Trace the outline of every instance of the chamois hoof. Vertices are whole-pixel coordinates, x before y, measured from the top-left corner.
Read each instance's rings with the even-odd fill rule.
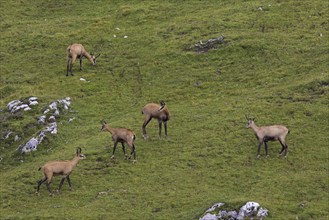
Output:
[[[257,155],[256,159],[259,159],[260,157],[260,155]]]
[[[135,164],[137,161],[138,160],[133,160],[133,164]]]
[[[35,193],[38,197],[40,195],[38,191],[35,192]]]
[[[266,158],[270,157],[268,156],[270,155],[266,155]]]
[[[124,156],[125,161],[126,159],[127,161],[128,156],[126,153]],[[130,160],[130,157],[129,158]]]
[[[115,156],[113,154],[111,157],[111,160],[114,160],[115,158]]]
[[[57,194],[60,194],[60,190],[58,188],[56,191]]]

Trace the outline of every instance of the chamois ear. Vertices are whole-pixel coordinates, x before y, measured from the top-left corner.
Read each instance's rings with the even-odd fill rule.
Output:
[[[158,111],[160,111],[165,107],[165,103],[162,99],[160,102],[160,107]]]
[[[81,149],[82,148],[78,147],[76,152],[77,156],[81,153]]]
[[[101,131],[103,131],[105,128],[107,123],[103,120],[101,122],[102,126],[100,130]]]
[[[95,59],[99,57],[101,54],[97,54],[99,55],[95,56]]]
[[[91,51],[90,54],[92,56],[95,54]]]

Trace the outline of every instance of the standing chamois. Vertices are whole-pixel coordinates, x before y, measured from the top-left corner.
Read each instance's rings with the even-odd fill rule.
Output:
[[[258,147],[258,151],[257,160],[260,156],[260,149],[262,144],[264,143],[266,152],[266,156],[269,156],[268,151],[268,147],[267,142],[269,141],[273,141],[278,140],[280,143],[282,147],[281,151],[278,155],[282,155],[283,151],[285,151],[285,158],[287,157],[288,147],[288,146],[285,141],[286,136],[289,132],[288,128],[282,125],[278,125],[266,126],[258,127],[254,122],[254,118],[248,118],[246,115],[246,118],[248,121],[246,128],[252,128],[259,142]]]
[[[81,154],[81,148],[78,148],[76,152],[76,156],[71,160],[57,161],[50,161],[38,169],[41,170],[42,168],[44,175],[42,179],[41,179],[37,182],[38,184],[36,192],[38,195],[39,189],[41,184],[47,180],[46,185],[51,196],[52,192],[50,188],[50,184],[52,180],[53,176],[60,175],[62,176],[59,187],[57,190],[58,194],[59,193],[65,179],[67,179],[70,189],[71,190],[72,190],[72,186],[71,184],[70,177],[69,177],[72,171],[79,161],[86,158],[85,155]]]
[[[159,138],[161,138],[162,123],[164,124],[165,132],[165,136],[167,136],[167,122],[170,118],[170,114],[168,109],[164,101],[160,101],[160,106],[159,104],[151,103],[145,105],[142,110],[142,114],[144,115],[144,122],[142,126],[144,140],[145,139],[147,138],[146,128],[147,124],[151,121],[152,118],[156,118],[158,120],[159,128]]]
[[[136,136],[132,130],[125,128],[113,128],[108,125],[105,121],[103,121],[101,131],[106,131],[110,132],[112,136],[112,140],[114,144],[113,152],[111,158],[112,159],[116,158],[114,156],[114,154],[118,143],[119,141],[122,145],[122,148],[124,153],[125,159],[127,159],[127,155],[125,151],[125,148],[124,143],[127,143],[131,150],[131,155],[130,153],[129,159],[131,159],[131,156],[134,155],[134,159],[133,163],[137,162],[136,157],[136,152],[134,142],[136,138]]]
[[[100,56],[100,54],[96,56],[95,57],[91,51],[90,55],[84,48],[81,44],[73,44],[67,47],[67,72],[66,76],[68,76],[69,71],[73,77],[73,65],[78,57],[79,61],[80,59],[80,70],[82,70],[82,58],[85,57],[94,65],[96,65],[96,58]]]

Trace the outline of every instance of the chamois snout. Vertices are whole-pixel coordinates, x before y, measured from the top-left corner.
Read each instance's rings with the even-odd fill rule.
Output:
[[[81,159],[86,159],[86,156],[84,154],[80,154],[79,157]]]

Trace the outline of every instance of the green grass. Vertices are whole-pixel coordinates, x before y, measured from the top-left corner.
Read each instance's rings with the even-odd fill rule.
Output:
[[[1,219],[196,219],[213,203],[222,202],[237,209],[248,201],[256,201],[269,210],[269,219],[329,219],[328,152],[329,56],[328,1],[322,1],[224,1],[108,1],[6,1],[0,0],[1,37],[0,50],[0,107],[1,133],[0,154],[0,181]],[[72,158],[78,146],[88,158],[80,162],[70,177],[75,191],[70,192],[66,182],[60,195],[49,197],[45,186],[41,185],[40,196],[35,195],[36,182],[43,175],[36,170],[48,160]],[[72,97],[72,111],[62,116],[58,135],[49,137],[33,154],[21,155],[16,149],[42,129],[35,125],[36,119],[50,102],[63,97]],[[291,131],[287,138],[289,153],[287,159],[277,157],[281,146],[276,141],[269,144],[270,158],[264,158],[264,147],[260,159],[256,161],[257,143],[251,130],[245,129],[245,114],[255,118],[258,125],[285,124]],[[116,161],[109,160],[113,147],[109,133],[100,132],[102,118],[115,127],[127,127],[135,131],[138,162],[134,165],[125,159],[119,146],[116,152]],[[147,103],[165,100],[172,116],[168,124],[168,139],[157,140],[157,122],[151,121],[147,128],[150,139],[143,141],[141,128],[143,117],[140,109]],[[74,67],[75,77],[66,77],[65,51],[68,45],[75,42],[83,43],[88,51],[92,50],[101,54],[95,67],[84,58],[82,72],[78,72],[78,62]],[[14,114],[7,113],[6,106],[11,100],[24,98],[37,95],[41,103],[31,111]],[[188,49],[192,44],[224,35],[226,43],[204,53]],[[9,130],[22,137],[18,142],[3,138]],[[51,186],[55,190],[59,183],[59,178],[55,178]],[[87,79],[89,83],[79,81],[80,76]],[[72,124],[66,121],[75,116]]]

